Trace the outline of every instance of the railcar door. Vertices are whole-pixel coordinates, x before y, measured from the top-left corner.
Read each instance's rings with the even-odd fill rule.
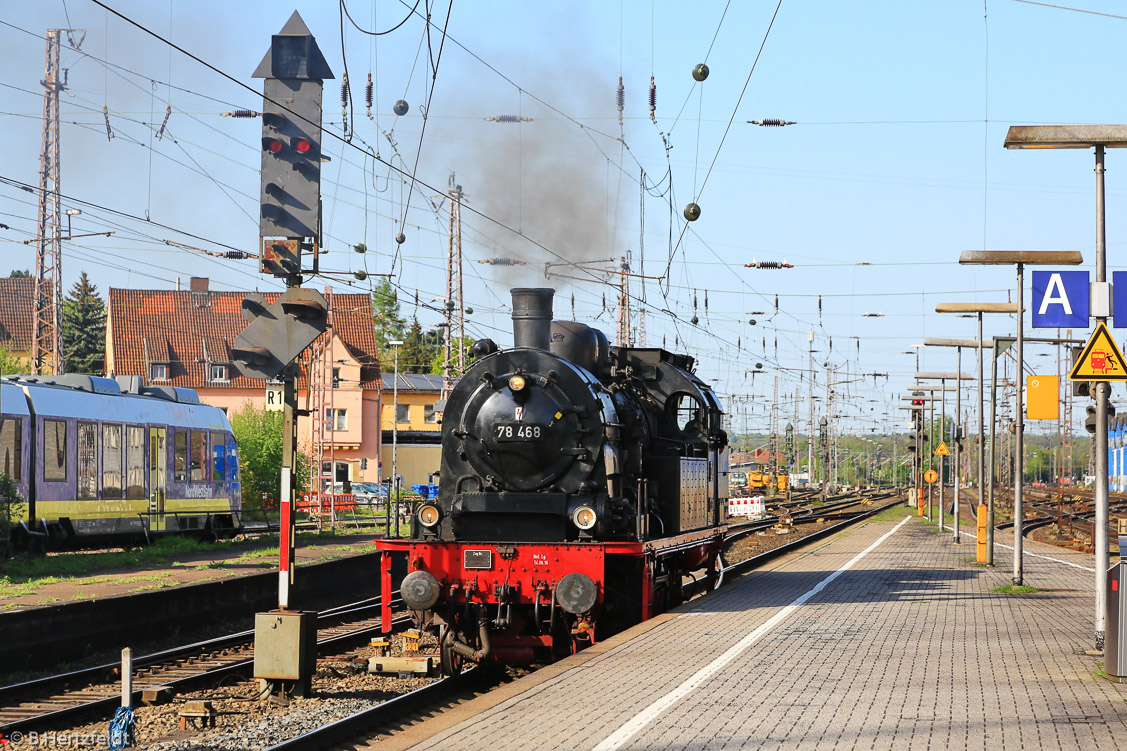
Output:
[[[160,427],[151,427],[149,447],[150,529],[160,531],[166,530],[164,513],[165,512],[167,463],[166,436],[166,428]]]

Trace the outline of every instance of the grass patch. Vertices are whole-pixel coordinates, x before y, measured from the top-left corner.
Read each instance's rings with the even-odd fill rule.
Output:
[[[897,506],[886,509],[871,517],[871,521],[896,521],[901,519],[906,516],[915,514],[915,510],[905,506]]]
[[[245,548],[248,544],[257,545],[264,541],[276,541],[278,536],[265,536],[254,542],[238,541],[202,541],[183,536],[167,536],[159,539],[145,547],[120,551],[93,553],[63,553],[55,555],[21,558],[0,562],[0,600],[32,595],[38,587],[73,579],[109,569],[131,568],[167,564],[172,558],[199,553],[228,553]],[[235,561],[243,561],[268,556],[278,556],[278,547],[275,546],[247,551]],[[122,581],[117,577],[101,576],[77,583],[83,585]],[[171,575],[165,572],[132,577],[125,581],[150,581]]]
[[[1017,585],[1009,584],[995,589],[994,592],[1002,594],[1030,594],[1039,592],[1040,590],[1034,587],[1023,585]]]
[[[279,555],[278,535],[262,535],[253,540],[202,541],[185,536],[169,536],[160,538],[148,546],[118,551],[87,553],[65,553],[0,561],[0,601],[35,595],[40,587],[65,581],[72,581],[79,586],[112,583],[157,582],[172,575],[168,571],[140,574],[124,578],[117,576],[90,576],[101,571],[159,566],[167,566],[196,571],[241,567],[270,567]],[[229,559],[199,564],[171,559],[203,553],[231,555],[241,551],[240,555]],[[302,533],[297,541],[314,543],[306,546],[315,550],[317,541],[332,542],[340,535],[325,530],[318,533]],[[358,548],[362,553],[376,549],[374,543]],[[356,552],[354,546],[346,546],[341,554]]]

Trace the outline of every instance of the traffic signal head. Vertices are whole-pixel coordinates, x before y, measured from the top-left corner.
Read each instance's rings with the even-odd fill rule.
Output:
[[[1085,428],[1088,433],[1094,434],[1096,431],[1096,410],[1095,406],[1088,405],[1086,408],[1087,415],[1085,421]]]
[[[320,214],[320,153],[322,88],[320,82],[266,79],[262,123],[261,196],[260,236],[266,238],[313,238],[319,236]]]
[[[323,81],[334,77],[314,38],[296,11],[280,32],[272,37],[271,46],[253,76],[265,78],[262,114],[262,156],[260,238],[318,238],[320,229],[320,184],[322,100]]]
[[[1072,381],[1072,392],[1073,396],[1082,397],[1089,397],[1093,396],[1091,386],[1091,382],[1087,381]],[[1081,346],[1071,347],[1072,363],[1074,367],[1079,359],[1083,349]]]

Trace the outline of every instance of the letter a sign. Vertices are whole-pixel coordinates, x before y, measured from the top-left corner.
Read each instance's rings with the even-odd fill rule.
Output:
[[[1119,349],[1111,337],[1105,324],[1101,322],[1083,349],[1070,374],[1070,380],[1087,381],[1127,381],[1127,366]]]
[[[1089,271],[1032,271],[1032,324],[1034,328],[1053,327],[1073,327],[1086,328],[1089,322]]]

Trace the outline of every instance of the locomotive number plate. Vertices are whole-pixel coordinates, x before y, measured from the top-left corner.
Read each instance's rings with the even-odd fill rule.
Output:
[[[535,442],[544,440],[547,431],[545,424],[535,423],[513,422],[496,423],[494,428],[496,440],[504,442]]]
[[[464,569],[469,570],[490,570],[492,567],[492,550],[464,550]]]

